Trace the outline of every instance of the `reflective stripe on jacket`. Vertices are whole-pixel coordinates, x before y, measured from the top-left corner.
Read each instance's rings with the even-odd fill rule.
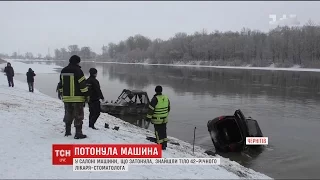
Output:
[[[62,98],[63,102],[85,102],[85,99],[88,88],[86,85],[86,79],[80,67],[80,66],[75,65],[71,65],[69,64],[68,66],[62,69],[60,76],[59,88],[59,92],[62,94]]]

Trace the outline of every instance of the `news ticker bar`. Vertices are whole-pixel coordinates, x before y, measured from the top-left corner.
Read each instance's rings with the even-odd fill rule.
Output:
[[[73,158],[73,171],[128,171],[128,166],[131,165],[220,165],[220,158]]]
[[[162,148],[160,144],[52,144],[52,165],[73,165],[73,159],[76,158],[162,158]]]

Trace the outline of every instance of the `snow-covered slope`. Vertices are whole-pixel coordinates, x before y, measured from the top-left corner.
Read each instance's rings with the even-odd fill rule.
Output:
[[[88,108],[85,109],[85,116],[83,132],[88,135],[88,139],[76,140],[71,137],[64,137],[64,125],[62,121],[64,112],[63,103],[57,99],[52,98],[37,91],[33,93],[28,92],[26,84],[16,81],[16,87],[8,87],[6,77],[0,74],[0,120],[1,124],[0,129],[0,142],[1,146],[0,151],[1,156],[0,165],[1,169],[0,174],[0,178],[4,179],[23,178],[33,178],[37,179],[46,178],[64,178],[93,179],[97,178],[110,179],[214,179],[237,179],[241,178],[250,179],[271,179],[268,176],[261,174],[222,157],[216,156],[221,159],[221,165],[217,166],[130,166],[129,172],[72,172],[72,166],[52,166],[51,155],[52,144],[59,143],[152,143],[146,139],[146,135],[153,135],[153,132],[139,128],[107,114],[102,114],[97,123],[98,131],[94,130],[88,128]],[[195,148],[196,153],[192,156],[192,146],[185,142],[169,137],[180,144],[180,146],[176,145],[168,144],[168,150],[163,152],[163,157],[173,158],[178,157],[210,157],[199,147]],[[108,123],[111,127],[116,126],[120,127],[119,131],[104,128],[104,123]],[[72,132],[74,135],[74,128]]]

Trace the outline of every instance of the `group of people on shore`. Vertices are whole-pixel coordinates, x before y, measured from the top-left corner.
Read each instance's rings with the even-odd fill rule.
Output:
[[[100,104],[100,100],[104,101],[104,97],[101,91],[100,84],[96,77],[98,72],[95,68],[89,68],[90,78],[86,79],[80,65],[81,60],[79,56],[74,55],[69,58],[69,64],[61,70],[59,84],[58,82],[57,88],[58,96],[64,103],[65,112],[63,121],[65,124],[65,136],[70,136],[72,123],[74,124],[75,130],[75,139],[83,139],[88,137],[82,131],[84,116],[84,108],[86,102],[89,106],[89,127],[96,130],[95,124],[101,113]],[[158,144],[162,144],[162,149],[165,150],[167,146],[167,135],[166,128],[167,130],[168,117],[170,110],[170,102],[168,97],[162,94],[162,86],[156,86],[155,91],[156,92],[149,105],[149,110],[145,120],[154,124],[156,140]]]
[[[89,127],[96,130],[95,124],[101,113],[100,100],[104,101],[104,97],[100,87],[100,84],[96,77],[98,72],[94,67],[89,69],[90,76],[87,80],[79,64],[81,60],[79,56],[74,55],[69,58],[69,64],[61,70],[59,82],[57,86],[58,98],[64,102],[64,106],[65,112],[63,120],[65,124],[65,136],[70,136],[72,123],[73,123],[76,131],[74,138],[77,139],[82,139],[87,138],[87,135],[83,134],[82,129],[84,117],[84,111],[85,103],[88,103],[89,107]],[[162,94],[162,86],[156,86],[155,91],[156,92],[149,105],[149,110],[145,120],[154,124],[156,140],[158,144],[162,144],[162,149],[165,150],[167,146],[167,129],[168,117],[170,110],[170,102],[167,96]],[[4,70],[8,80],[9,87],[14,87],[13,76],[14,78],[14,70],[9,61]],[[34,92],[34,76],[37,76],[30,67],[27,73],[26,73],[29,92]]]
[[[9,87],[14,87],[14,83],[13,79],[14,75],[14,71],[13,67],[12,67],[10,62],[8,62],[6,67],[4,69],[5,74],[7,77],[7,79]],[[27,82],[29,90],[29,92],[34,92],[34,76],[36,76],[36,75],[32,69],[30,67],[28,71],[26,74],[27,78]]]

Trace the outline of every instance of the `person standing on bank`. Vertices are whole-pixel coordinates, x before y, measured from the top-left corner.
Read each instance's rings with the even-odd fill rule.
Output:
[[[5,67],[4,71],[6,74],[8,82],[9,87],[14,87],[13,76],[14,78],[14,71],[13,67],[12,67],[10,62],[8,62],[6,67]]]
[[[168,138],[167,140],[167,129],[168,117],[170,110],[170,103],[169,98],[165,95],[162,94],[162,87],[160,86],[156,86],[155,91],[156,93],[152,99],[149,105],[149,109],[146,120],[154,124],[155,134],[157,142],[157,144],[161,144],[163,150],[166,150]]]
[[[81,60],[79,56],[73,54],[69,60],[69,65],[65,67],[61,70],[59,85],[59,90],[61,94],[64,104],[65,112],[64,118],[65,128],[65,136],[71,136],[71,126],[74,119],[74,125],[76,132],[74,139],[83,139],[87,137],[87,136],[83,134],[82,129],[83,122],[84,116],[84,105],[86,101],[87,97],[88,88],[86,85],[86,79],[82,70],[79,64]]]
[[[62,100],[61,93],[59,90],[59,84],[58,82],[56,89],[57,95],[58,93],[58,97],[61,101]]]
[[[89,118],[89,127],[96,130],[98,129],[94,126],[96,122],[99,117],[101,112],[100,103],[100,98],[103,102],[104,101],[104,97],[101,90],[99,82],[96,78],[97,76],[97,70],[94,68],[90,68],[89,72],[90,74],[90,76],[87,81],[87,87],[88,85],[90,95],[89,96],[89,103],[88,101],[89,107],[89,113],[90,111]]]
[[[29,88],[29,92],[34,92],[34,76],[36,76],[36,75],[32,69],[30,67],[27,73],[26,72],[28,86]]]

